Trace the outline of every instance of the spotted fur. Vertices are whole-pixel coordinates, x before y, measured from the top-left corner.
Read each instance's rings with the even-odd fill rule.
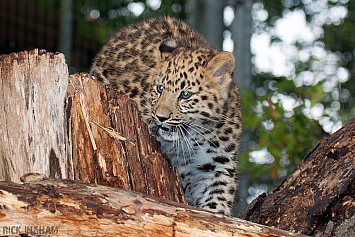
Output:
[[[102,82],[126,93],[137,102],[143,119],[148,125],[149,130],[161,143],[162,151],[168,155],[174,166],[178,167],[188,204],[230,215],[237,186],[237,161],[238,141],[241,130],[241,117],[238,90],[232,75],[235,62],[233,56],[227,52],[219,52],[211,47],[203,37],[180,20],[168,17],[161,17],[130,25],[117,33],[98,53],[92,66],[92,72],[95,77]]]

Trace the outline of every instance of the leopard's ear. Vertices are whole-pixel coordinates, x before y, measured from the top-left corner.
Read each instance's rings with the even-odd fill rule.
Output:
[[[234,70],[235,62],[234,56],[231,53],[227,52],[221,52],[217,54],[208,62],[206,69],[209,76],[213,78],[214,82],[218,85],[221,90],[221,93],[227,93],[228,90],[232,81],[233,80],[234,80],[232,75]]]
[[[170,39],[166,39],[162,41],[159,47],[160,52],[163,53],[169,53],[173,51],[177,48],[178,48],[178,46],[177,42],[173,39],[169,38]]]

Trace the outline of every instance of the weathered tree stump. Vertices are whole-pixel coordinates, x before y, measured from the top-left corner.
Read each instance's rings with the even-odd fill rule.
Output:
[[[25,174],[31,172],[36,172],[45,174],[49,176],[49,172],[52,160],[56,162],[58,168],[56,177],[67,177],[65,169],[67,157],[67,149],[66,120],[64,116],[64,102],[66,97],[68,82],[68,71],[63,54],[59,54],[47,53],[43,50],[32,50],[0,56],[0,175],[0,180],[4,180],[16,182],[20,182],[20,177]]]
[[[240,217],[250,221],[294,232],[318,236],[355,236],[355,228],[354,230],[355,219],[355,117],[348,124],[333,134],[324,142],[316,147],[300,164],[298,168],[290,177],[274,190],[272,194],[260,196]]]

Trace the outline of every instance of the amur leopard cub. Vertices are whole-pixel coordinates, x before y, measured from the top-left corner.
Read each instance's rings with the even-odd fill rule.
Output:
[[[150,133],[154,135],[161,144],[162,151],[168,155],[174,166],[178,168],[187,200],[190,205],[199,207],[225,214],[230,215],[236,191],[238,138],[241,132],[241,116],[238,89],[232,76],[235,63],[234,57],[229,52],[219,52],[211,47],[203,37],[180,20],[168,17],[161,17],[130,25],[117,33],[101,50],[97,55],[91,69],[92,74],[103,83],[126,93],[138,103],[141,116],[148,125]]]

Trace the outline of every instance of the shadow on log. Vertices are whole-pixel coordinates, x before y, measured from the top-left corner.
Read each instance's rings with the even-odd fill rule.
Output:
[[[355,228],[354,230],[355,219],[355,117],[349,123],[333,134],[324,142],[316,147],[300,164],[298,168],[290,177],[274,190],[272,194],[260,196],[239,217],[254,222],[294,232],[318,236],[355,236]]]

